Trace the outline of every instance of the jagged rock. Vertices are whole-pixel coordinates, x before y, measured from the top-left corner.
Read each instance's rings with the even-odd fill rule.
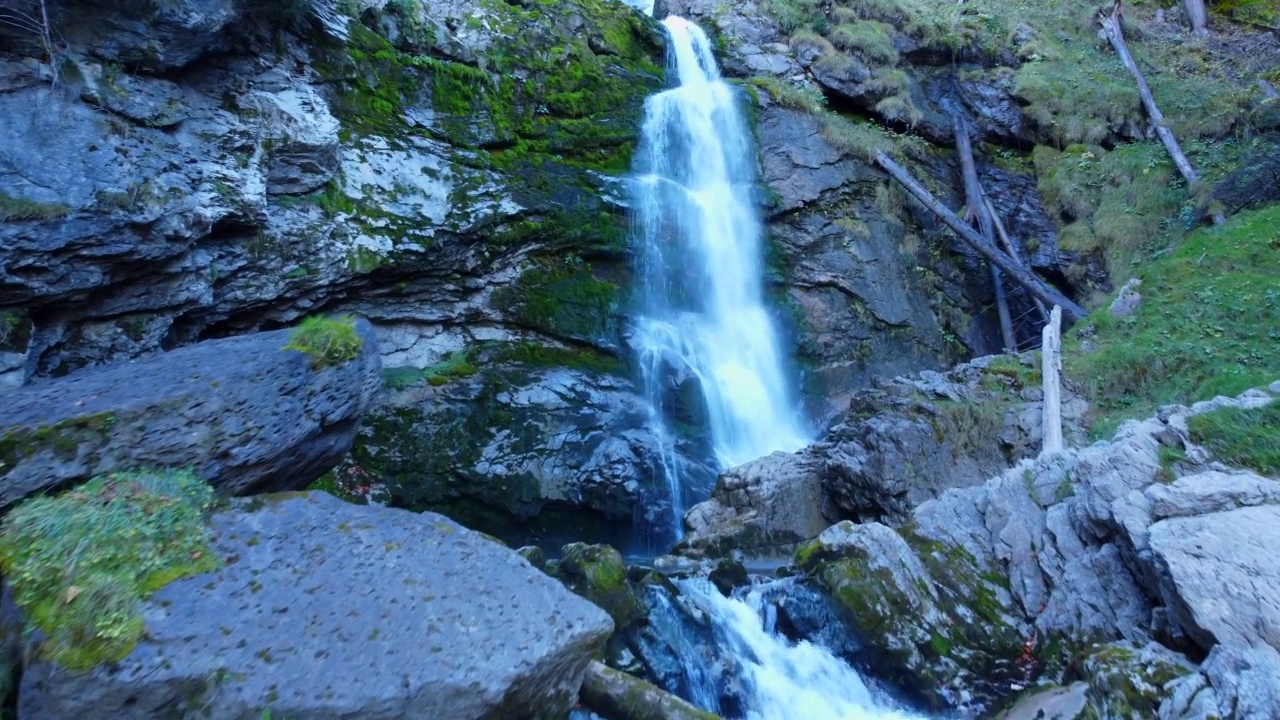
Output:
[[[148,635],[125,659],[110,666],[75,674],[39,661],[25,668],[19,699],[19,716],[46,719],[110,717],[122,720],[216,717],[231,720],[258,720],[265,715],[326,720],[355,716],[366,718],[436,717],[478,720],[504,717],[563,718],[575,700],[586,667],[613,628],[607,615],[533,568],[516,554],[438,515],[348,504],[318,492],[240,500],[213,517],[214,547],[224,563],[218,571],[174,581],[143,603]],[[308,558],[305,572],[283,558]]]
[[[1170,683],[1167,698],[1159,708],[1159,720],[1211,720],[1215,718],[1235,718],[1239,720],[1264,720],[1274,717],[1275,709],[1280,706],[1280,653],[1269,647],[1249,649],[1217,645],[1209,654],[1196,673]]]
[[[818,459],[802,454],[775,453],[722,473],[708,500],[691,508],[684,519],[688,533],[675,550],[690,556],[719,556],[734,550],[753,558],[786,556],[799,543],[815,536],[838,518],[823,492],[823,465]]]
[[[916,377],[898,378],[855,396],[845,421],[832,429],[823,443],[811,450],[826,460],[825,486],[833,501],[851,516],[897,523],[907,518],[915,507],[948,489],[976,485],[1038,451],[1041,432],[1041,408],[1038,370],[1029,358],[983,358],[943,374],[926,372]],[[1069,440],[1078,440],[1084,436],[1080,426],[1086,405],[1068,389],[1063,401],[1063,417]]]
[[[1280,649],[1280,555],[1274,551],[1280,530],[1280,504],[1256,507],[1245,507],[1189,517],[1177,517],[1159,521],[1149,528],[1148,542],[1162,578],[1161,589],[1179,624],[1188,635],[1206,650],[1217,644],[1248,648],[1264,646]],[[1190,486],[1196,478],[1183,478]]]
[[[1012,626],[1035,625],[1019,668],[1044,672],[1047,680],[1062,680],[1066,668],[1088,680],[1090,711],[1101,717],[1173,718],[1262,718],[1277,690],[1273,672],[1280,584],[1269,539],[1280,510],[1270,480],[1209,464],[1208,455],[1187,438],[1187,416],[1227,407],[1256,407],[1275,400],[1266,392],[1250,391],[1238,397],[1163,409],[1159,418],[1123,423],[1113,440],[1025,461],[980,485],[951,490],[917,507],[897,538],[884,527],[838,525],[796,554],[836,599],[859,598],[867,602],[854,606],[869,618],[876,598],[899,598],[913,606],[902,614],[929,618],[927,598],[966,573],[927,566],[931,558],[962,558],[981,582],[1008,581],[1009,600],[992,604],[1011,617]],[[902,638],[927,637],[914,620],[877,627],[867,641],[880,647],[902,647]],[[1161,447],[1185,448],[1184,474],[1171,483],[1161,461]],[[1198,673],[1188,659],[1152,640],[1183,650],[1197,645],[1211,654]],[[1112,644],[1064,653],[1064,646],[1083,639]],[[936,680],[915,675],[911,688],[936,688]],[[1032,678],[1024,675],[996,689],[1005,693]],[[851,565],[837,578],[828,578],[833,562]],[[952,644],[984,647],[968,637]],[[897,572],[884,571],[875,563],[892,563]],[[970,680],[962,679],[951,691],[963,691]],[[960,597],[983,597],[969,590]],[[898,589],[881,592],[880,583]],[[930,572],[919,575],[922,562]]]
[[[7,507],[33,493],[81,481],[113,469],[159,465],[192,468],[219,491],[230,494],[301,487],[335,465],[349,450],[363,412],[370,406],[381,382],[381,366],[373,326],[362,320],[355,324],[364,345],[355,360],[314,370],[307,354],[283,348],[290,342],[290,331],[284,330],[205,342],[142,359],[98,367],[14,390],[4,400],[0,424],[0,507]]]

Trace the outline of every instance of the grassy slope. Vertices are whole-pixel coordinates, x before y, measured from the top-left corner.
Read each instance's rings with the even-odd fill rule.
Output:
[[[1076,330],[1066,345],[1065,370],[1069,377],[1085,386],[1095,405],[1092,415],[1095,436],[1108,435],[1122,419],[1147,416],[1162,404],[1195,402],[1218,395],[1232,395],[1280,378],[1280,206],[1238,214],[1221,227],[1198,229],[1170,252],[1138,268],[1144,302],[1133,316],[1116,321],[1102,308]],[[1089,324],[1097,327],[1095,336],[1082,338]],[[1094,348],[1086,353],[1086,341]]]

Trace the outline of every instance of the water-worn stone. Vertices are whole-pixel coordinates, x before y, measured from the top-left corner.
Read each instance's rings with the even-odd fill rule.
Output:
[[[230,494],[301,487],[335,465],[349,450],[363,412],[369,407],[381,384],[381,365],[373,327],[363,319],[355,324],[363,343],[357,358],[334,366],[314,370],[306,353],[283,349],[290,341],[290,331],[284,330],[209,341],[141,359],[102,366],[18,389],[5,397],[0,418],[0,505],[5,508],[32,493],[84,480],[112,469],[154,466],[190,467],[221,492]]]
[[[219,570],[170,583],[143,604],[147,637],[121,662],[77,675],[39,661],[25,668],[19,699],[19,716],[47,720],[106,717],[122,720],[194,719],[259,720],[265,715],[323,720],[357,717],[373,720],[412,717],[497,720],[501,718],[563,718],[574,703],[587,665],[613,629],[609,617],[506,549],[438,515],[348,504],[316,492],[240,500],[213,517],[214,548],[224,564]]]
[[[775,453],[721,473],[708,500],[691,508],[684,517],[687,534],[677,546],[676,551],[691,556],[719,556],[734,550],[749,558],[787,557],[797,544],[815,536],[838,518],[822,490],[823,465],[818,459],[802,454]]]
[[[627,569],[622,557],[617,550],[609,546],[576,543],[564,546],[555,574],[573,591],[606,611],[614,621],[616,628],[623,629],[639,619],[640,605],[627,581]]]

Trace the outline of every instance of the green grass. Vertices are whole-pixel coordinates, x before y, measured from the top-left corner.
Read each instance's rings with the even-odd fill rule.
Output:
[[[1188,427],[1192,441],[1208,448],[1217,460],[1229,465],[1250,468],[1266,476],[1280,477],[1280,402],[1273,402],[1265,406],[1253,409],[1225,408],[1188,418]]]
[[[55,497],[36,497],[20,503],[0,524],[0,565],[26,618],[46,636],[39,650],[42,656],[75,671],[125,658],[145,632],[139,604],[146,596],[176,579],[216,569],[218,562],[208,544],[209,534],[202,519],[214,500],[212,489],[188,470],[113,472]]]
[[[354,319],[349,316],[334,318],[315,316],[305,319],[300,326],[294,329],[290,336],[290,343],[282,349],[302,351],[308,355],[313,369],[318,369],[351,361],[358,356],[363,346],[363,338],[356,332]]]
[[[37,202],[13,197],[0,193],[0,222],[5,222],[31,220],[48,220],[64,216],[70,213],[70,208],[62,205]]]
[[[1280,220],[1280,206],[1238,214],[1222,226],[1200,229],[1189,235],[1179,247],[1138,268],[1144,302],[1132,316],[1117,321],[1104,311],[1094,312],[1085,324],[1097,326],[1091,351],[1085,352],[1080,337],[1068,337],[1064,363],[1067,376],[1084,387],[1092,402],[1090,414],[1094,436],[1108,436],[1122,419],[1150,416],[1161,404],[1186,404],[1220,395],[1233,395],[1280,379]]]
[[[469,353],[462,351],[452,353],[440,362],[425,368],[399,367],[386,369],[383,373],[385,387],[394,390],[403,389],[423,380],[434,386],[443,385],[453,378],[468,377],[477,373],[477,368],[471,364]]]
[[[1160,142],[1139,142],[1119,145],[1109,151],[1094,145],[1071,145],[1061,152],[1045,146],[1037,147],[1032,155],[1039,191],[1047,207],[1064,223],[1059,237],[1059,248],[1084,255],[1099,253],[1114,283],[1122,283],[1159,253],[1178,242],[1200,219],[1205,203],[1190,193]],[[1208,184],[1235,168],[1250,146],[1233,140],[1222,142],[1191,140],[1183,148]]]

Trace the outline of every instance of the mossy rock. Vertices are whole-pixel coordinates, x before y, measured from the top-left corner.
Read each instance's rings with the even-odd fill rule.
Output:
[[[610,546],[576,543],[564,546],[557,570],[558,577],[574,592],[605,610],[614,620],[616,629],[620,630],[627,627],[642,617],[643,609],[634,592],[627,581],[627,568],[620,553]]]
[[[22,502],[6,517],[0,529],[0,565],[25,618],[38,633],[34,650],[37,656],[78,672],[121,659],[130,653],[145,632],[140,604],[149,594],[180,578],[217,569],[219,561],[208,545],[210,534],[203,519],[213,502],[213,490],[188,469],[109,473],[58,496],[36,497]]]
[[[1131,643],[1096,644],[1087,650],[1088,655],[1080,664],[1080,672],[1089,682],[1088,703],[1085,718],[1106,718],[1110,720],[1139,720],[1155,717],[1167,694],[1164,688],[1168,682],[1195,672],[1185,659],[1169,650],[1154,644],[1144,646]]]
[[[996,576],[983,572],[977,561],[961,548],[947,546],[875,523],[858,525],[845,521],[825,531],[819,538],[797,549],[796,562],[834,602],[858,633],[869,653],[869,669],[936,708],[952,705],[963,693],[989,700],[1005,695],[1016,679],[1009,675],[1021,653],[1026,630],[1011,609],[1012,601]]]

